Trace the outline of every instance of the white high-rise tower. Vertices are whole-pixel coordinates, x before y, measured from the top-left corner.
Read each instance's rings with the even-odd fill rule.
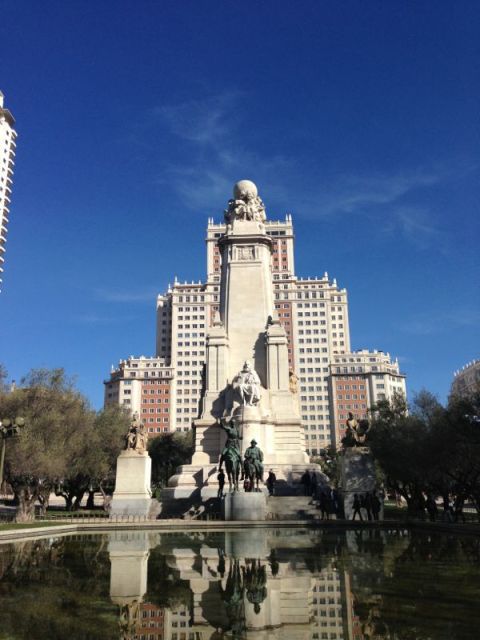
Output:
[[[4,95],[0,90],[0,286],[2,281],[1,277],[3,270],[5,248],[10,207],[13,178],[13,172],[16,144],[17,133],[14,129],[15,121],[10,111],[4,107]]]

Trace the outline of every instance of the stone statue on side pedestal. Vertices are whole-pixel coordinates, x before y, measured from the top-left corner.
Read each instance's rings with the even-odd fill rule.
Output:
[[[241,405],[254,406],[260,402],[260,392],[261,384],[259,376],[249,361],[245,361],[242,369],[234,379],[232,385]]]
[[[137,451],[140,454],[146,453],[147,448],[148,434],[144,424],[139,418],[137,413],[135,413],[127,434],[125,437],[125,449]]]
[[[342,441],[343,448],[354,447],[365,447],[367,444],[367,436],[370,426],[368,420],[365,419],[358,421],[350,411],[346,423],[346,433]]]
[[[139,418],[137,413],[135,413],[126,436],[124,449],[118,457],[117,463],[115,489],[112,500],[110,513],[110,517],[137,516],[147,517],[152,506],[151,495],[151,460],[147,448],[148,435],[145,426]]]

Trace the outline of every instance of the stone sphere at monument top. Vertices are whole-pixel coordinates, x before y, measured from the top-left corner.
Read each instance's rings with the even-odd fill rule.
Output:
[[[235,199],[243,199],[247,195],[254,197],[258,196],[258,190],[256,184],[249,180],[239,180],[234,186],[233,190],[233,194]]]

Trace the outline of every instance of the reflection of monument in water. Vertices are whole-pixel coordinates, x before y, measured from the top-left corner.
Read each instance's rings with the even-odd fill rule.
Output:
[[[299,412],[295,386],[292,382],[293,373],[289,371],[287,336],[275,309],[271,267],[273,243],[265,228],[265,209],[253,182],[244,180],[235,185],[234,197],[225,213],[226,231],[218,242],[222,258],[219,311],[206,338],[206,370],[201,417],[195,421],[195,450],[191,465],[184,465],[171,479],[162,499],[195,497],[204,500],[216,496],[215,469],[225,444],[225,434],[218,424],[220,420],[235,422],[242,434],[242,454],[254,438],[263,452],[266,467],[274,467],[278,480],[290,485],[298,481],[305,468],[311,467],[305,448],[305,440]]]
[[[343,574],[336,566],[334,558],[322,558],[323,565],[319,567],[317,554],[312,554],[312,547],[317,549],[322,533],[313,531],[296,532],[291,536],[288,531],[254,530],[247,532],[221,532],[214,534],[173,535],[142,532],[118,532],[110,534],[111,581],[110,585],[111,599],[119,605],[120,639],[125,640],[213,640],[227,639],[244,640],[311,640],[324,638],[347,639],[347,610]],[[148,593],[147,576],[149,549],[163,554],[176,580],[188,586],[189,600],[165,608],[161,617],[148,601]],[[157,623],[151,623],[150,612],[155,612]],[[154,583],[154,573],[149,580]]]

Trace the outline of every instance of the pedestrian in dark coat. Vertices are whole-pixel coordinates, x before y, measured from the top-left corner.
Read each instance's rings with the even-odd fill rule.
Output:
[[[361,502],[359,497],[358,494],[354,494],[352,520],[355,520],[356,515],[358,514],[361,521],[363,521],[363,518],[361,512]]]
[[[270,469],[267,479],[266,483],[268,491],[270,496],[274,495],[275,486],[276,482],[276,476],[272,469],[271,471]]]
[[[310,475],[308,470],[306,470],[302,476],[300,481],[304,488],[304,494],[305,496],[309,496],[311,492],[310,487]]]

